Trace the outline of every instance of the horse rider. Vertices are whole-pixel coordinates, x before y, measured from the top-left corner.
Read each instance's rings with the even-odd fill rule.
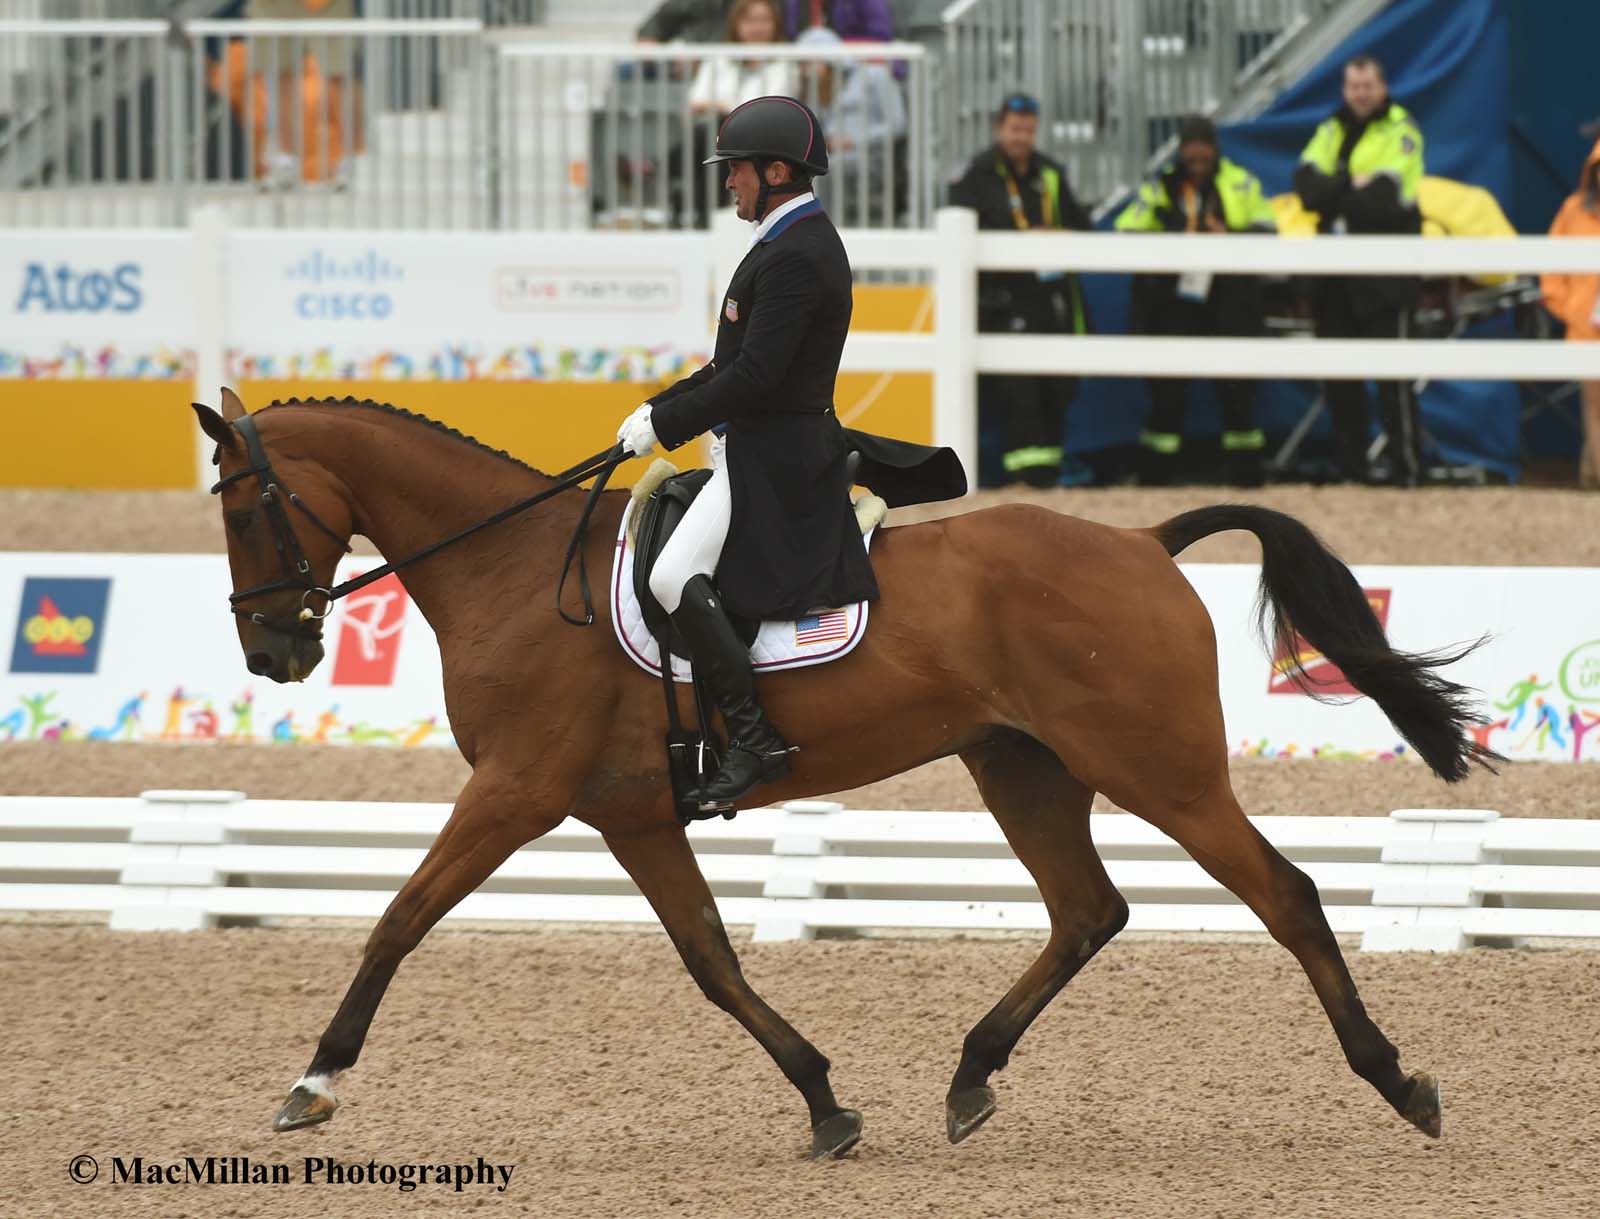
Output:
[[[756,696],[749,652],[726,615],[783,620],[877,596],[877,588],[849,499],[846,444],[833,404],[834,385],[852,310],[852,273],[842,240],[810,188],[813,179],[828,171],[828,154],[821,123],[808,107],[793,97],[763,96],[737,106],[722,123],[710,163],[724,163],[739,218],[755,225],[748,247],[723,296],[712,362],[643,403],[620,425],[617,438],[635,455],[646,456],[658,443],[670,451],[709,430],[712,475],[665,546],[649,576],[650,591],[670,615],[726,722],[730,746],[719,770],[696,794],[702,817],[726,812],[753,787],[789,774],[791,748],[768,719]]]

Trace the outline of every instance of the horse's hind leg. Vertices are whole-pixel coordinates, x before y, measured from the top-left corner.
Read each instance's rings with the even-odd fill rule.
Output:
[[[960,1142],[995,1112],[995,1096],[987,1081],[991,1073],[1004,1067],[1025,1030],[1067,982],[1126,924],[1129,908],[1108,877],[1091,841],[1088,822],[1093,792],[1075,779],[1049,749],[1021,733],[1007,733],[961,755],[1014,851],[1036,881],[1050,916],[1051,933],[1044,950],[993,1009],[968,1034],[946,1101],[947,1133],[952,1142]]]
[[[745,979],[683,829],[674,825],[638,836],[606,837],[607,844],[652,906],[701,991],[718,1007],[730,1014],[763,1046],[807,1102],[812,1129],[812,1159],[841,1156],[858,1142],[862,1127],[861,1114],[838,1105],[828,1080],[829,1060],[761,999]]]
[[[1169,803],[1154,809],[1125,804],[1178,841],[1203,868],[1250,907],[1280,944],[1293,953],[1303,968],[1331,1022],[1351,1069],[1372,1085],[1395,1110],[1429,1136],[1438,1137],[1442,1126],[1437,1080],[1425,1072],[1402,1073],[1397,1050],[1367,1014],[1324,913],[1314,882],[1273,848],[1243,814],[1229,785],[1225,762],[1219,756],[1218,769],[1197,799]]]

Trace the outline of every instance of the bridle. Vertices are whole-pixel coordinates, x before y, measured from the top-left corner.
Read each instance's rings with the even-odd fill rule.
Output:
[[[230,612],[268,630],[291,637],[313,640],[321,639],[321,625],[336,601],[481,530],[501,522],[594,476],[595,480],[568,547],[556,593],[558,611],[565,622],[581,626],[593,625],[594,611],[582,549],[588,522],[599,496],[615,467],[633,455],[619,443],[558,474],[556,484],[418,551],[330,588],[317,584],[283,501],[300,511],[348,554],[352,546],[286,485],[270,464],[253,418],[244,414],[231,425],[244,441],[249,465],[219,480],[209,489],[214,495],[235,482],[254,476],[260,481],[260,504],[269,524],[283,574],[278,579],[229,594]],[[241,607],[243,602],[265,595],[291,589],[301,589],[301,607],[292,623]],[[582,619],[570,617],[559,603],[574,556],[578,559],[580,586],[585,613]],[[320,614],[311,607],[312,597],[325,599]]]
[[[352,546],[285,485],[274,471],[264,449],[254,420],[245,414],[232,425],[244,441],[250,465],[224,477],[209,489],[215,495],[233,483],[252,476],[259,478],[261,506],[269,525],[282,572],[280,578],[229,595],[231,612],[269,630],[299,638],[320,639],[322,619],[326,618],[333,605],[332,589],[319,586],[312,575],[310,565],[284,507],[284,500],[302,512],[348,554]],[[270,593],[297,588],[302,590],[300,611],[292,624],[241,607],[243,602]],[[320,615],[311,608],[310,599],[317,594],[327,599]]]

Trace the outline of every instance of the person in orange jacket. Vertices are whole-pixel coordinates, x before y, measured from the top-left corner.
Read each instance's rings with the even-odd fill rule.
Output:
[[[1551,272],[1540,277],[1545,307],[1566,325],[1567,339],[1577,341],[1600,341],[1600,273],[1557,274]],[[1566,199],[1549,231],[1550,236],[1600,237],[1600,141],[1596,142],[1585,162],[1577,190]],[[1583,444],[1579,479],[1585,488],[1600,489],[1600,379],[1582,382]]]

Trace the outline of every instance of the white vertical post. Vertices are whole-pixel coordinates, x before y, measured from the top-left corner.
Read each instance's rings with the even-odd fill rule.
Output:
[[[977,225],[975,212],[962,208],[940,208],[935,215],[935,252],[934,275],[935,314],[934,397],[933,439],[936,444],[953,448],[967,471],[970,489],[976,489],[978,452],[976,382],[977,323],[976,264]]]
[[[1363,951],[1458,951],[1469,945],[1462,923],[1462,910],[1482,905],[1482,896],[1473,885],[1473,871],[1480,864],[1492,861],[1483,848],[1489,827],[1500,815],[1493,810],[1401,809],[1390,813],[1393,838],[1382,847],[1380,878],[1373,888],[1372,905],[1395,909],[1397,924],[1367,928],[1362,938]]]
[[[218,808],[245,800],[243,792],[166,790],[141,792],[141,806],[130,832],[131,849],[119,880],[123,892],[108,922],[111,930],[192,930],[213,926],[215,921],[207,907],[206,890],[220,883],[215,850],[227,840],[227,829],[218,816]]]
[[[192,271],[191,296],[194,322],[193,331],[196,362],[195,401],[220,407],[217,397],[225,377],[225,351],[227,339],[226,246],[226,212],[219,205],[207,205],[194,209],[190,223]],[[196,481],[199,488],[208,488],[215,479],[210,460],[213,444],[197,427],[194,431]]]
[[[787,816],[773,843],[773,852],[778,861],[763,888],[763,897],[772,902],[756,921],[752,933],[753,942],[808,940],[814,937],[814,930],[805,917],[806,904],[822,895],[823,887],[818,881],[816,861],[829,852],[826,831],[826,818],[841,812],[844,807],[836,802],[801,800],[788,802],[783,806]]]

